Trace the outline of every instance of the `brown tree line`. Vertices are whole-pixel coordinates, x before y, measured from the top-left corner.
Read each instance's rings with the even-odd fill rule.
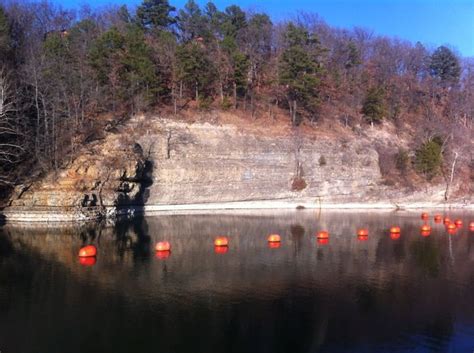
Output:
[[[192,0],[179,10],[164,0],[146,0],[134,10],[122,6],[93,11],[85,7],[78,11],[67,10],[47,2],[13,1],[0,3],[0,181],[4,189],[66,164],[80,145],[99,136],[104,127],[118,123],[128,115],[166,106],[176,113],[190,107],[201,109],[242,109],[254,117],[280,109],[287,110],[292,125],[333,119],[348,127],[362,115],[364,123],[376,124],[387,118],[398,124],[409,121],[422,128],[428,139],[462,127],[471,130],[474,113],[474,61],[460,58],[452,49],[444,46],[434,49],[394,38],[382,37],[362,28],[346,29],[332,28],[314,14],[300,14],[290,20],[274,23],[267,14],[246,12],[234,4],[222,10],[210,2],[202,8]],[[452,132],[446,140],[457,141]]]

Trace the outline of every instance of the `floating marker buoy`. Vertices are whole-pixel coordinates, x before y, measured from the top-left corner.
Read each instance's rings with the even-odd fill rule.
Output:
[[[368,235],[358,235],[358,241],[359,241],[363,242],[368,240]]]
[[[155,250],[159,252],[162,251],[169,251],[171,250],[171,246],[169,242],[167,241],[161,241],[157,243],[155,247]]]
[[[159,251],[156,251],[156,255],[155,253],[156,258],[161,259],[159,260],[164,260],[169,258],[171,254],[171,251],[167,250],[163,250]]]
[[[329,234],[328,231],[321,231],[316,234],[318,240],[319,239],[327,239],[329,238]]]
[[[400,239],[400,232],[396,233],[390,233],[390,237],[392,240],[396,240]]]
[[[469,227],[470,231],[474,231],[474,222],[470,222]]]
[[[447,231],[449,235],[456,235],[457,231],[457,229],[448,229]]]
[[[268,242],[268,247],[271,249],[277,249],[281,247],[281,242]]]
[[[460,219],[456,219],[454,222],[454,224],[458,227],[462,227],[463,223],[464,222]]]
[[[421,219],[424,220],[428,220],[429,218],[429,214],[424,212],[421,214]]]
[[[443,221],[444,224],[448,224],[452,222],[451,221],[450,219],[451,218],[445,217]]]
[[[96,263],[96,257],[80,257],[79,260],[80,264],[87,267],[94,266]]]
[[[229,249],[228,250],[228,246],[215,246],[214,248],[214,252],[217,254],[225,254],[227,253]],[[277,243],[268,243],[271,244],[275,244],[280,245]]]
[[[79,252],[79,257],[95,257],[97,254],[97,250],[95,246],[93,245],[87,245],[89,246],[82,247]]]
[[[396,226],[390,228],[390,233],[395,234],[397,234],[401,232],[400,227]]]
[[[434,216],[434,220],[436,223],[440,223],[442,220],[442,216],[440,215],[436,215]]]
[[[430,226],[425,224],[426,225],[421,226],[421,231],[424,232],[431,232],[431,228]]]
[[[457,228],[458,228],[456,224],[452,223],[451,223],[447,225],[446,226],[446,227],[448,231],[451,230],[457,230]]]
[[[217,237],[214,241],[214,245],[217,247],[227,247],[228,245],[228,238],[223,236],[219,237]]]
[[[359,229],[357,233],[358,236],[365,236],[367,237],[369,233],[367,229]]]
[[[317,243],[320,245],[328,245],[329,243],[329,238],[317,238]]]
[[[281,238],[280,235],[276,234],[272,234],[268,236],[268,242],[271,243],[277,243],[281,242]]]
[[[425,224],[426,225],[421,226],[420,231],[421,231],[421,235],[425,237],[429,236],[431,233],[431,227],[429,225]]]

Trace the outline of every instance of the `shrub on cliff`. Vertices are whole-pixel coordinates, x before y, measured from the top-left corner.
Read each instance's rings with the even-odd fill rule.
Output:
[[[303,177],[298,176],[294,178],[292,182],[291,189],[293,191],[300,191],[304,190],[307,186],[307,184]]]
[[[405,176],[408,170],[409,162],[409,157],[408,153],[405,149],[401,148],[399,148],[398,152],[395,156],[395,159],[396,167],[402,176]]]
[[[418,172],[423,174],[427,177],[428,181],[438,174],[442,163],[442,146],[441,142],[439,138],[435,138],[429,140],[424,143],[416,150],[415,157],[415,167]]]
[[[369,123],[370,122],[372,124],[381,122],[385,114],[385,105],[384,96],[385,94],[382,88],[374,87],[376,88],[370,88],[367,93],[364,99],[363,103],[362,112]]]

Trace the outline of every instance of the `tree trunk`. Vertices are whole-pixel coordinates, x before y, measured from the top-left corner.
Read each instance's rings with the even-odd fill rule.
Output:
[[[295,126],[296,126],[296,119],[297,113],[296,115],[297,108],[297,104],[296,100],[293,100],[292,117],[292,125]]]
[[[449,179],[447,179],[447,183],[444,197],[446,202],[447,200],[448,202],[450,186],[452,185],[454,178],[455,166],[458,158],[458,154],[459,153],[455,152],[455,156],[451,167],[451,171]]]
[[[234,109],[237,109],[237,86],[235,81],[233,84],[233,93],[234,105]]]

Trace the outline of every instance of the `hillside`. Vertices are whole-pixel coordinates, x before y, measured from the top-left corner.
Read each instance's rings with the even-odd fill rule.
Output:
[[[395,152],[404,141],[392,134],[395,127],[388,124],[382,128],[357,129],[348,133],[341,128],[327,131],[309,126],[295,129],[287,123],[265,119],[249,127],[244,118],[227,113],[221,114],[215,112],[198,115],[191,121],[185,116],[173,119],[156,116],[135,116],[116,131],[84,147],[71,163],[56,173],[51,173],[41,180],[16,188],[9,206],[4,213],[9,220],[67,220],[91,218],[146,211],[239,208],[294,208],[299,205],[306,207],[427,207],[472,206],[472,186],[460,178],[462,168],[457,169],[449,200],[445,200],[446,183],[440,175],[429,183],[420,177],[408,183],[396,172],[386,176],[381,172],[381,149]]]

